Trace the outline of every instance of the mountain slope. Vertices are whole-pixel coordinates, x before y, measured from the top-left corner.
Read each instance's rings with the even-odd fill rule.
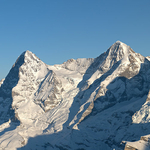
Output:
[[[84,58],[75,60],[71,59],[60,65],[49,66],[43,62],[30,51],[23,52],[19,57],[0,87],[0,116],[1,120],[0,129],[0,149],[34,149],[42,150],[45,149],[76,149],[74,150],[84,149],[88,150],[95,149],[124,149],[124,145],[119,144],[123,141],[128,141],[139,140],[141,136],[150,134],[149,123],[149,113],[150,65],[150,61],[143,56],[135,52],[127,45],[119,41],[117,41],[104,53],[96,58]]]

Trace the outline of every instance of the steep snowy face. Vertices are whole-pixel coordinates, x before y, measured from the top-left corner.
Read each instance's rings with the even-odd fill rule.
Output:
[[[128,58],[129,53],[130,49],[129,51],[129,46],[128,46],[125,44],[119,41],[118,41],[112,45],[107,51],[106,53],[108,53],[108,55],[106,59],[106,63],[105,65],[107,64],[109,67],[110,69],[114,64],[115,63],[121,60],[122,61],[127,62],[129,61]]]
[[[28,118],[30,120],[36,118],[38,115],[43,113],[43,111],[46,111],[53,108],[54,107],[61,101],[61,83],[57,78],[54,72],[48,69],[48,66],[44,63],[30,51],[25,51],[27,52],[23,53],[24,58],[24,62],[19,68],[18,76],[19,76],[18,82],[16,86],[12,89],[12,97],[13,99],[12,108],[15,109],[16,116],[22,123],[24,120],[26,123]]]
[[[12,92],[13,86],[14,88],[17,84],[19,79],[19,70],[20,66],[24,63],[24,56],[25,52],[21,55],[20,56],[12,67],[10,71],[3,82],[2,83],[0,87],[0,104],[1,102],[0,109],[0,115],[1,113],[0,117],[2,122],[4,122],[8,120],[9,118],[13,118],[14,116],[14,111],[12,109]]]
[[[110,83],[117,77],[124,77],[129,79],[133,77],[139,73],[141,66],[142,63],[144,63],[145,59],[142,55],[139,54],[134,52],[130,47],[123,43],[119,41],[117,41],[104,53],[102,54],[98,57],[94,59],[94,61],[89,67],[86,71],[88,74],[88,72],[92,73],[92,76],[87,80],[87,84],[86,86],[88,87],[96,80],[101,78],[103,81],[101,82],[101,86],[105,87]],[[85,87],[84,89],[86,89]]]
[[[38,115],[43,113],[43,112],[53,108],[54,107],[61,101],[61,83],[57,78],[54,72],[48,69],[48,66],[44,63],[30,51],[26,51],[20,55],[16,62],[13,66],[0,88],[0,94],[1,100],[4,104],[2,105],[7,106],[8,113],[11,106],[15,114],[14,114],[17,119],[22,122],[28,122],[27,120],[31,121],[32,119],[37,117]],[[13,112],[12,115],[13,117]]]
[[[19,70],[20,66],[24,63],[24,52],[17,60],[6,77],[2,85],[1,86],[0,91],[0,95],[4,97],[9,97],[11,96],[11,92],[13,91],[11,91],[14,86],[16,86],[17,83],[19,78]]]
[[[130,47],[123,43],[119,41],[118,41],[112,45],[107,51],[107,56],[103,64],[102,65],[103,68],[106,68],[106,71],[108,71],[108,68],[112,68],[115,64],[119,66],[117,66],[118,71],[117,74],[125,77],[130,78],[137,74],[139,72],[141,63],[144,63],[145,58],[141,55],[134,52]]]

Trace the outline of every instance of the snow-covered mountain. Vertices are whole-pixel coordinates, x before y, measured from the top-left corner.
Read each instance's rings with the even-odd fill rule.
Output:
[[[125,146],[121,141],[126,141],[126,149],[133,147],[143,149],[150,149],[147,143],[150,132],[149,126],[150,118],[149,112],[150,108],[150,64],[149,57],[145,57],[135,52],[127,45],[119,41],[117,41],[104,53],[96,58],[84,58],[75,60],[71,59],[59,65],[50,66],[41,61],[33,52],[27,51],[21,54],[6,77],[0,83],[0,149],[11,150],[36,150],[52,150],[50,149],[59,150],[94,150],[108,150],[113,149],[122,150]]]

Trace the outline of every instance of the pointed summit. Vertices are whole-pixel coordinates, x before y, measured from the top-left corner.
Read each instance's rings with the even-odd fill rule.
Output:
[[[127,63],[128,65],[129,61],[128,56],[129,56],[131,49],[130,47],[123,43],[119,41],[116,41],[106,52],[106,53],[101,54],[105,56],[103,57],[104,59],[102,64],[101,65],[102,70],[105,72],[112,68],[114,64],[115,64],[120,61],[122,61],[119,63],[123,62],[124,64]]]
[[[120,41],[117,41],[111,46],[110,47],[107,51],[106,54],[107,52],[107,59],[112,60],[114,61],[112,62],[117,62],[121,60],[127,60],[132,61],[134,58],[134,61],[143,62],[144,56],[143,56],[139,54],[138,54],[131,49],[131,47]]]
[[[108,50],[109,55],[114,56],[112,57],[116,56],[120,58],[117,59],[123,58],[123,56],[127,54],[128,52],[129,54],[129,51],[130,47],[123,43],[119,41],[116,41]]]
[[[139,54],[134,52],[131,48],[131,47],[120,41],[116,41],[108,50],[95,59],[93,64],[90,67],[91,71],[94,66],[95,70],[95,73],[97,69],[100,70],[100,74],[102,74],[108,72],[110,69],[112,73],[114,70],[116,70],[115,74],[117,74],[121,76],[126,76],[124,77],[130,78],[137,74],[138,73],[140,69],[141,63],[144,63],[145,57]],[[115,76],[114,73],[113,75]]]
[[[35,54],[28,50],[26,51],[25,51],[19,56],[20,57],[18,58],[23,57],[24,61],[26,60],[30,60],[28,59],[33,60],[34,60],[38,62],[39,61],[41,60],[35,55]]]
[[[34,55],[31,51],[27,50],[28,51],[24,51],[17,59],[15,63],[12,68],[16,66],[21,66],[25,61],[25,59],[31,58],[32,59],[37,58],[35,59],[39,59],[36,55],[35,57],[35,53]]]
[[[25,55],[26,57],[30,57],[34,59],[39,59],[35,54],[28,50],[26,52],[25,50]]]
[[[110,47],[108,50],[111,49],[111,51],[117,51],[123,49],[128,49],[128,51],[130,51],[134,52],[131,48],[131,47],[124,43],[118,40],[119,41],[117,41],[111,46]]]
[[[114,42],[116,43],[120,43],[118,44],[124,43],[122,42],[118,40],[119,41]]]
[[[31,51],[27,50],[25,51],[20,55],[30,54],[33,54]]]

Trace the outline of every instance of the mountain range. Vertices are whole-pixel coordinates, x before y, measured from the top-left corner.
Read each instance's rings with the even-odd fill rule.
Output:
[[[150,117],[149,113],[150,109],[150,57],[145,57],[133,51],[131,47],[119,41],[117,41],[105,52],[96,58],[88,58],[70,59],[62,64],[50,66],[46,64],[30,51],[23,52],[18,58],[5,78],[0,81],[0,150],[124,150],[133,150],[137,149],[142,150],[150,150]]]

